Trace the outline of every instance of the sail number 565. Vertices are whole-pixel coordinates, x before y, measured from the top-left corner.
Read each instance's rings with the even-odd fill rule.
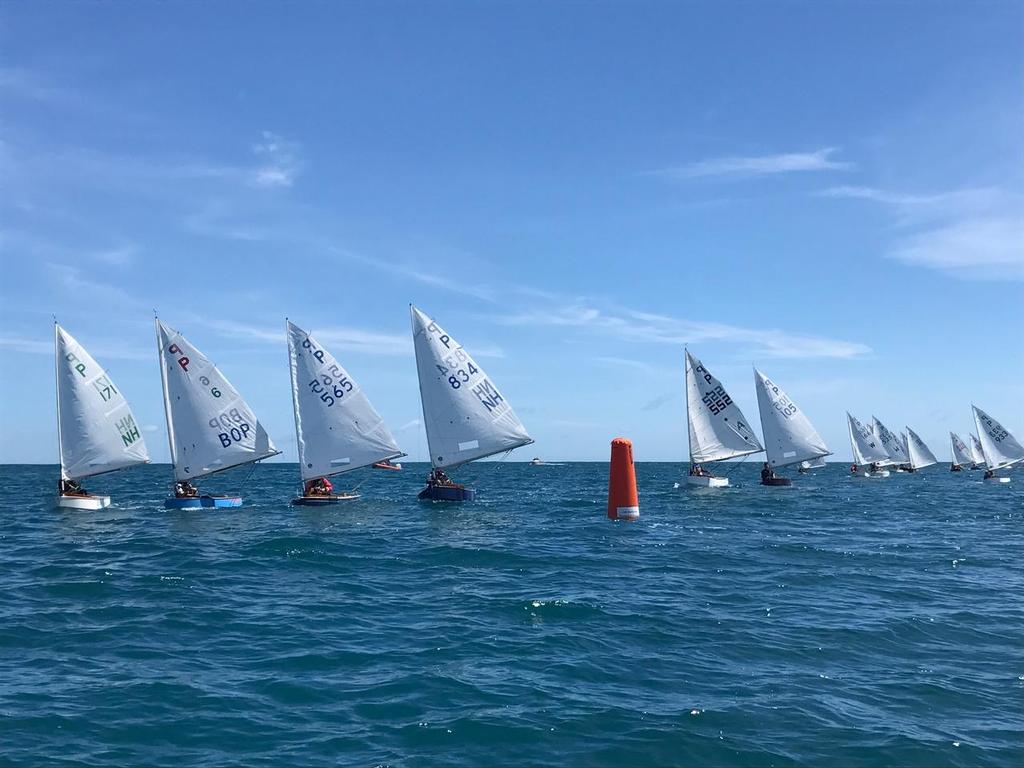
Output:
[[[322,374],[310,381],[308,385],[312,392],[317,395],[328,407],[332,406],[347,393],[352,391],[353,387],[352,382],[345,376],[340,374],[337,366],[331,365],[328,369],[335,374],[334,378],[326,374]]]

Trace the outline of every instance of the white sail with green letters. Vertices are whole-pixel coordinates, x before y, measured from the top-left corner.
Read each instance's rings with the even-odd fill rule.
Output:
[[[164,325],[158,318],[156,328],[171,457],[176,480],[194,479],[280,454],[250,407],[218,368],[177,331]]]

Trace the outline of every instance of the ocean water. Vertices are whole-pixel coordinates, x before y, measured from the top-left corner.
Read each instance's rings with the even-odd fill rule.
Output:
[[[734,488],[717,492],[679,490],[680,464],[637,464],[642,519],[633,525],[605,519],[607,465],[482,463],[456,473],[480,492],[475,505],[429,505],[415,501],[426,467],[408,464],[402,473],[363,471],[352,476],[364,498],[332,509],[290,508],[297,473],[294,465],[267,465],[210,480],[208,490],[244,490],[247,505],[237,510],[165,511],[169,467],[153,466],[96,479],[88,487],[114,495],[115,506],[102,512],[59,511],[50,506],[56,467],[0,466],[0,765],[174,766],[793,765],[1018,766],[1024,759],[1024,472],[1007,487],[981,483],[979,473],[950,474],[944,466],[884,480],[851,480],[841,464],[799,479],[793,490],[758,487],[756,463],[731,467]]]

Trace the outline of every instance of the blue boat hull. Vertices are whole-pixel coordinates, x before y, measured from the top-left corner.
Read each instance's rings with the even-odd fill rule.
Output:
[[[171,509],[227,508],[230,507],[242,507],[242,499],[239,497],[227,497],[202,496],[198,497],[179,498],[173,497],[165,500],[165,508]]]
[[[470,502],[475,500],[475,490],[456,486],[427,486],[419,493],[418,498],[425,501],[463,502],[468,501]]]

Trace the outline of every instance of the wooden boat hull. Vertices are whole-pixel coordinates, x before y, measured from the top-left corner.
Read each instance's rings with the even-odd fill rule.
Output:
[[[687,486],[697,488],[716,488],[729,486],[729,479],[720,477],[688,475],[686,482]]]
[[[305,496],[292,499],[291,505],[315,507],[334,505],[344,501],[349,501],[361,498],[359,493],[344,493],[330,496]]]
[[[782,477],[775,477],[760,481],[762,485],[773,487],[787,487],[792,486],[792,481],[790,478]]]
[[[110,506],[111,500],[109,496],[97,495],[73,496],[75,495],[63,495],[58,497],[56,505],[60,508],[73,509],[87,511],[94,511],[106,508]]]
[[[475,490],[458,486],[426,486],[418,495],[418,499],[424,501],[465,502],[471,502],[475,500]]]
[[[222,496],[204,496],[183,498],[172,497],[165,499],[164,505],[166,509],[189,509],[212,508],[226,508],[241,507],[243,502],[242,497]]]

